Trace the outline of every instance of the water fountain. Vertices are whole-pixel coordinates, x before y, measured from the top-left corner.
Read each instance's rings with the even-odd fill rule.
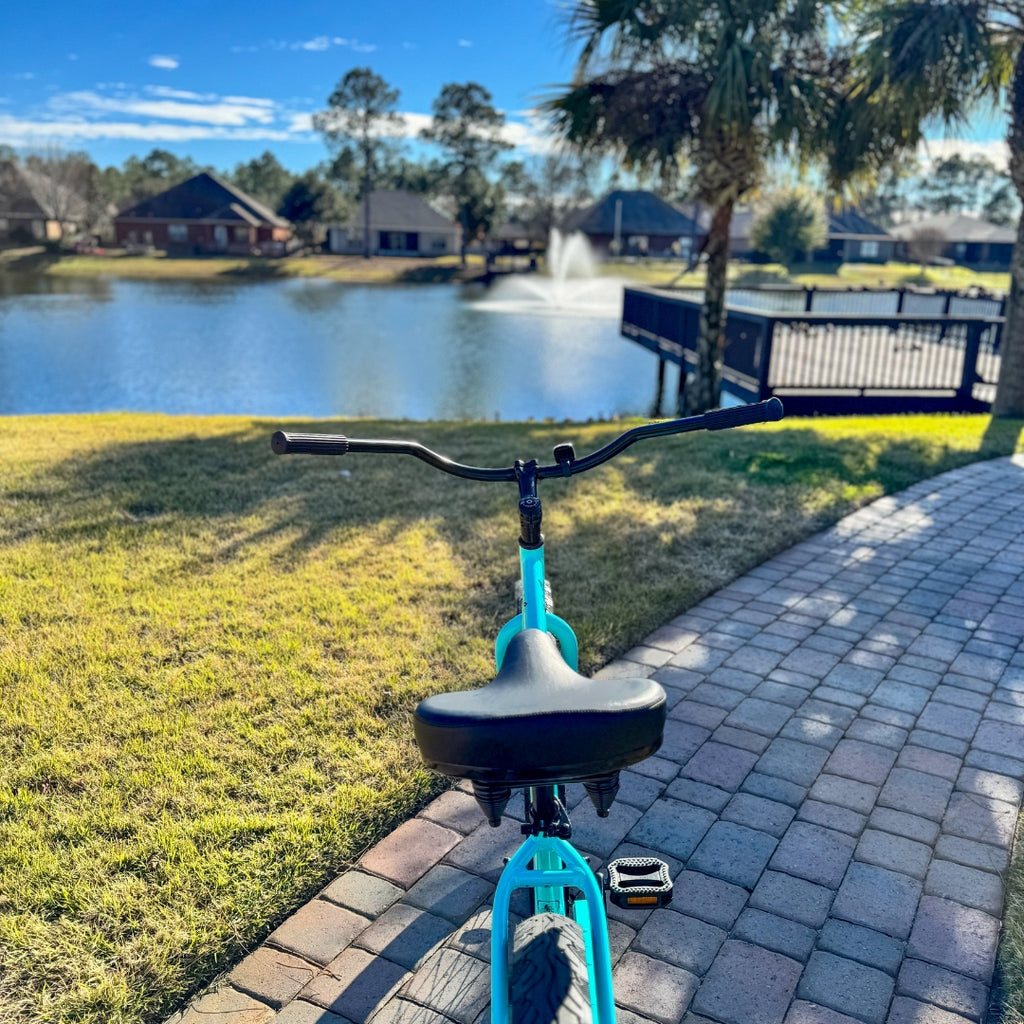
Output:
[[[550,234],[546,260],[547,274],[512,274],[497,280],[484,299],[475,304],[477,308],[498,312],[553,316],[582,316],[608,318],[619,318],[622,308],[622,285],[618,279],[598,275],[594,254],[585,236],[580,232],[564,235],[556,228]]]

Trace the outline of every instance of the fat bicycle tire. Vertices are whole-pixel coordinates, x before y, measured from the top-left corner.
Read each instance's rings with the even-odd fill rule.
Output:
[[[526,919],[516,928],[510,980],[510,1024],[592,1024],[592,1018],[584,939],[579,925],[568,917],[553,913],[541,913]]]

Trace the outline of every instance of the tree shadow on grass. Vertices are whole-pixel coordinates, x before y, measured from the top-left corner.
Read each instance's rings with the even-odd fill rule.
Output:
[[[839,436],[806,420],[772,429],[702,434],[638,444],[588,479],[543,481],[541,490],[547,512],[548,564],[561,614],[580,626],[590,668],[641,640],[645,633],[759,563],[872,499],[968,462],[1009,454],[1019,444],[1020,421],[991,421],[976,451],[948,447],[940,437]],[[399,544],[403,531],[424,520],[464,565],[471,584],[459,598],[469,613],[494,627],[509,613],[518,527],[515,486],[454,480],[409,457],[276,457],[268,442],[277,422],[255,420],[243,427],[206,438],[196,435],[112,443],[47,467],[11,484],[7,497],[16,512],[0,523],[0,545],[9,546],[37,533],[55,541],[127,542],[173,522],[198,523],[215,536],[213,558],[182,554],[181,571],[199,573],[276,537],[272,564],[293,565],[372,527],[377,545]],[[507,465],[516,457],[536,456],[548,463],[552,444],[577,436],[580,456],[604,443],[620,429],[612,423],[598,431],[582,425],[516,425],[321,421],[291,429],[415,439],[460,461],[481,465]]]

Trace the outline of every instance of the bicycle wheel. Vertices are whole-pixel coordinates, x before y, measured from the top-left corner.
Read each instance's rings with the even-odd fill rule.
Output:
[[[510,1016],[512,1024],[591,1024],[592,1020],[584,940],[581,929],[575,921],[558,914],[544,913],[528,918],[516,928],[510,980],[511,995]]]

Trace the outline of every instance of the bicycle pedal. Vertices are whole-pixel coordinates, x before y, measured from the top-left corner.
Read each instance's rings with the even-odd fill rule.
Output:
[[[668,864],[654,858],[618,858],[607,864],[608,880],[608,889],[612,903],[624,909],[648,909],[667,906],[671,902],[673,894],[673,884],[669,876]]]

